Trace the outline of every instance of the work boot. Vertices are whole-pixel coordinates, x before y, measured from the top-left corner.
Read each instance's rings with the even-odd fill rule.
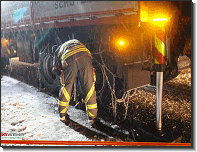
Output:
[[[100,122],[98,118],[94,118],[96,119],[89,120],[90,123],[93,128],[97,128],[99,123]]]
[[[70,120],[69,115],[67,114],[64,115],[66,116],[61,117],[60,120],[61,121],[65,123],[65,122],[69,122]]]

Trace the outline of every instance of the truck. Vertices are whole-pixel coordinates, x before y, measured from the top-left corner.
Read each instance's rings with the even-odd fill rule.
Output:
[[[93,58],[93,65],[96,70],[96,91],[98,100],[104,101],[108,95],[112,98],[121,99],[125,93],[136,88],[150,84],[155,86],[156,82],[156,73],[157,65],[162,65],[162,70],[164,73],[164,82],[172,79],[178,75],[178,68],[177,64],[179,56],[185,54],[191,58],[191,9],[192,5],[191,1],[6,1],[1,3],[1,50],[6,49],[4,42],[8,41],[12,43],[11,52],[15,52],[12,57],[16,56],[19,57],[19,61],[31,63],[39,63],[38,74],[38,78],[40,83],[40,87],[48,87],[51,91],[59,86],[59,78],[52,73],[52,61],[54,51],[63,43],[71,39],[77,39],[85,45],[91,51]],[[83,90],[80,88],[80,84],[77,84],[77,90],[83,94]],[[161,57],[161,62],[156,60],[157,57]],[[161,49],[161,52],[157,53],[156,49]]]

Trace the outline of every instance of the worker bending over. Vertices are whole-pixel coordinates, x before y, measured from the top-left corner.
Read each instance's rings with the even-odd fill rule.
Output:
[[[55,52],[54,54],[53,65],[53,71],[56,75],[60,75],[61,88],[59,96],[59,104],[60,120],[64,122],[69,116],[68,117],[67,112],[69,105],[69,104],[71,97],[71,93],[73,85],[76,79],[76,77],[80,84],[82,88],[82,89],[85,94],[84,101],[85,99],[86,110],[88,114],[90,122],[94,123],[95,119],[97,116],[97,104],[96,99],[95,84],[96,78],[93,66],[92,65],[92,56],[90,52],[82,43],[75,39],[73,39],[64,43],[60,46],[58,48]]]

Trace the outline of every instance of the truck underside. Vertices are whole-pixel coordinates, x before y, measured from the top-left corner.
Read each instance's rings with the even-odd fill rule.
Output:
[[[145,85],[151,84],[154,85],[155,83],[154,55],[151,49],[151,41],[146,41],[147,37],[140,32],[138,25],[132,24],[128,24],[127,27],[120,25],[101,25],[78,27],[54,28],[41,31],[35,31],[36,41],[28,42],[35,46],[34,53],[32,48],[32,56],[33,62],[39,62],[39,73],[40,87],[47,87],[52,91],[58,87],[59,87],[59,79],[51,72],[52,66],[52,62],[53,52],[59,45],[68,40],[74,38],[80,40],[91,52],[93,56],[93,65],[96,70],[97,81],[96,82],[96,88],[97,96],[103,100],[107,96],[114,92],[117,98],[121,98],[126,91]],[[176,61],[173,55],[171,61],[174,61],[167,65],[164,77],[164,81],[170,80],[178,75],[178,70]],[[122,47],[117,48],[118,42],[117,38],[125,38],[129,39],[130,43],[128,43],[126,48]],[[78,91],[83,92],[80,88],[80,84],[77,84]],[[142,34],[146,38],[142,39]],[[123,31],[117,33],[115,31]],[[143,43],[145,45],[140,45]]]
[[[155,77],[154,56],[152,27],[149,26],[149,24],[139,21],[139,13],[134,12],[130,15],[125,15],[122,13],[117,13],[111,17],[98,18],[95,16],[91,16],[91,18],[81,21],[75,19],[71,19],[68,21],[56,21],[35,23],[33,29],[25,26],[18,29],[20,30],[10,29],[9,32],[2,31],[1,38],[13,40],[15,45],[11,49],[16,51],[20,61],[32,63],[39,62],[39,72],[38,76],[40,81],[40,87],[47,87],[52,91],[59,87],[59,80],[52,72],[52,63],[53,51],[60,45],[68,40],[75,38],[82,42],[90,51],[93,56],[93,64],[96,71],[97,80],[96,83],[96,88],[97,96],[105,98],[105,94],[114,95],[118,98],[121,98],[126,91],[145,85],[150,84],[155,85]],[[186,53],[191,56],[191,18],[182,25],[176,17],[176,10],[170,24],[172,25],[166,35],[170,38],[165,62],[164,81],[167,81],[177,76],[178,72],[177,63],[179,55]],[[77,88],[80,89],[80,84],[77,84]],[[84,91],[80,90],[78,91],[82,92]]]

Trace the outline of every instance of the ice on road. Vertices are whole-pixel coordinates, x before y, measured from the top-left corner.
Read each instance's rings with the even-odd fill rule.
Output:
[[[1,133],[24,133],[23,140],[54,140],[59,141],[57,140],[66,141],[92,141],[83,135],[70,128],[60,121],[59,115],[57,109],[57,98],[51,96],[42,92],[40,92],[35,88],[17,80],[4,75],[1,80]],[[88,122],[87,114],[81,110],[77,110],[73,107],[69,105],[68,113],[73,120],[83,125],[90,126]]]

